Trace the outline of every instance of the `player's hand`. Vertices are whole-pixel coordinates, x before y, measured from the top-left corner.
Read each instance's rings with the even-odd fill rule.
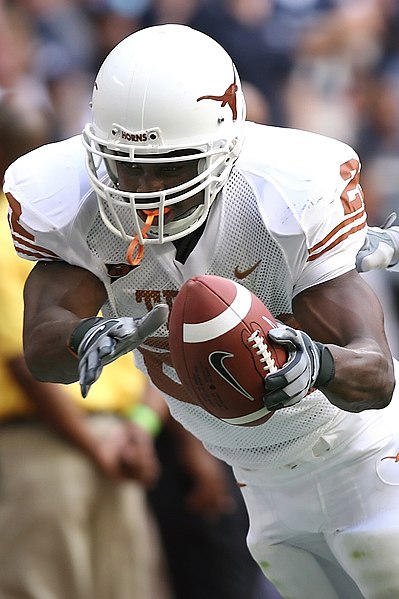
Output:
[[[366,272],[375,269],[382,269],[396,265],[399,261],[399,226],[391,226],[396,219],[396,213],[392,213],[381,227],[368,227],[366,240],[363,246],[359,251],[356,258],[356,268],[358,272]]]
[[[79,380],[83,397],[87,396],[91,385],[98,379],[102,371],[103,366],[113,361],[122,355],[136,349],[146,338],[154,333],[167,321],[169,309],[166,304],[158,304],[148,314],[141,318],[131,318],[127,317],[117,318],[97,318],[85,320],[80,323],[71,336],[70,345],[71,350],[77,355],[79,362],[78,368],[79,372]]]
[[[305,332],[286,326],[282,326],[271,330],[268,334],[270,340],[284,347],[288,355],[287,361],[283,367],[267,375],[264,382],[265,389],[264,402],[266,407],[270,410],[275,410],[294,405],[304,398],[313,387],[320,387],[328,385],[334,377],[334,363],[331,354],[325,345],[314,341]]]
[[[153,438],[140,427],[131,422],[123,420],[104,430],[94,431],[90,456],[105,477],[116,480],[128,479],[136,481],[147,487],[154,484],[160,472],[160,466],[154,443]]]
[[[120,456],[120,466],[125,478],[136,480],[146,487],[150,487],[154,485],[160,473],[160,463],[156,451],[153,438],[137,424],[130,422],[127,424],[128,438],[122,449]]]

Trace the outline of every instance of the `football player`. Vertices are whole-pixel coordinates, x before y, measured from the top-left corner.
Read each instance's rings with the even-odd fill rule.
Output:
[[[173,416],[202,441],[209,451],[232,466],[251,517],[248,545],[259,565],[284,598],[306,599],[316,595],[325,599],[399,597],[399,399],[395,387],[395,367],[384,332],[383,315],[379,301],[355,269],[357,256],[360,270],[385,240],[373,230],[366,245],[367,223],[361,186],[359,157],[349,145],[313,133],[246,122],[241,80],[230,57],[214,40],[183,25],[163,25],[140,30],[119,43],[106,58],[93,85],[92,119],[80,136],[46,146],[16,161],[6,173],[5,188],[10,206],[9,218],[18,255],[38,261],[25,286],[25,353],[31,372],[41,380],[67,383],[79,379],[84,396],[100,374],[103,365],[136,348],[136,361],[165,395]],[[226,424],[199,407],[181,386],[169,359],[166,318],[182,282],[197,274],[213,274],[235,279],[256,294],[276,317],[292,313],[299,328],[282,325],[269,334],[290,353],[286,365],[265,377],[265,405],[275,413],[267,422],[251,428]],[[388,246],[397,253],[395,232],[390,232]]]

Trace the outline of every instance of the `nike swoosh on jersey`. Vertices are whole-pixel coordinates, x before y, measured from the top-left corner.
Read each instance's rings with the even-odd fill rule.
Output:
[[[262,261],[260,260],[246,270],[240,270],[238,266],[235,267],[234,274],[235,277],[240,280],[244,279],[250,275],[259,265]]]
[[[234,357],[234,354],[227,352],[217,351],[212,353],[208,356],[208,360],[212,368],[231,386],[238,392],[240,393],[248,399],[254,402],[254,399],[238,382],[229,371],[224,364],[224,360],[229,357]]]

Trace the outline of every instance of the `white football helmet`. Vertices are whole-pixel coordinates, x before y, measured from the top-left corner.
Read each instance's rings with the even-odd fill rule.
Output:
[[[224,184],[241,148],[245,115],[245,104],[239,77],[231,58],[219,44],[209,37],[187,26],[170,24],[146,28],[131,35],[118,44],[106,58],[95,81],[92,100],[92,121],[83,130],[83,141],[87,151],[87,166],[92,185],[97,194],[102,218],[110,230],[127,241],[135,239],[141,246],[175,240],[193,231],[203,223],[218,192]],[[139,193],[119,189],[116,161],[135,163],[174,162],[195,160],[197,164],[196,176],[183,184],[167,189]],[[202,191],[202,202],[178,219],[166,223],[164,217],[170,206],[188,199]],[[143,211],[156,215],[156,226],[141,219]],[[101,163],[105,163],[106,177]]]

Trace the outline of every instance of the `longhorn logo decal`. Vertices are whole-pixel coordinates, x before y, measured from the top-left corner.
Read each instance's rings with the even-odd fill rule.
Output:
[[[219,96],[215,95],[205,95],[197,98],[197,102],[208,99],[220,102],[222,107],[226,106],[226,103],[230,107],[233,117],[233,121],[237,120],[237,107],[236,94],[238,90],[238,87],[236,83],[236,76],[234,72],[234,80],[232,84],[227,88],[223,95]]]

